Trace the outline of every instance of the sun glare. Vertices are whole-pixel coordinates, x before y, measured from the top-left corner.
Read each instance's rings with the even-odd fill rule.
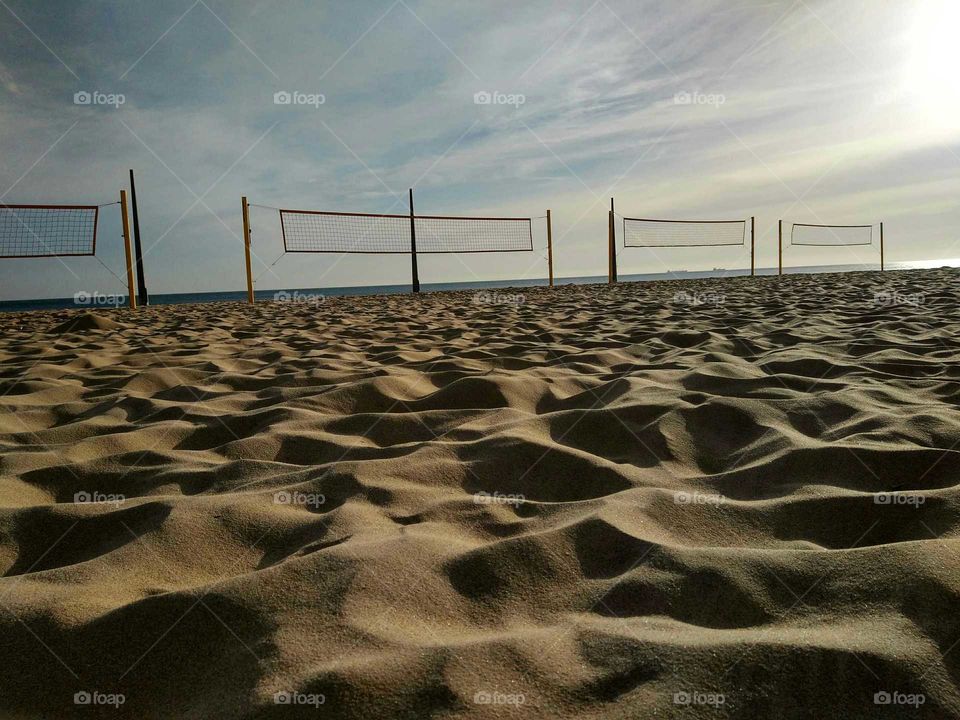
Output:
[[[904,83],[913,104],[924,113],[925,118],[933,127],[960,132],[960,82],[957,71],[960,66],[960,43],[957,38],[957,29],[960,25],[960,3],[955,0],[926,0],[918,4],[911,31]]]

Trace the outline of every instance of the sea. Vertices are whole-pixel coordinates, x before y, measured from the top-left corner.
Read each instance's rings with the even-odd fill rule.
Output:
[[[292,296],[339,296],[397,294],[410,293],[410,284],[311,288],[290,288],[255,291],[255,300],[266,301],[277,299],[279,292]],[[113,296],[88,297],[74,297],[0,301],[0,311],[18,311],[96,308],[125,302],[125,298]],[[150,293],[149,305],[170,305],[217,302],[246,301],[246,290],[186,293]],[[422,292],[547,286],[547,278],[448,283],[421,283]],[[714,268],[710,270],[692,271],[680,270],[662,273],[619,275],[621,282],[634,282],[740,276],[749,275],[749,270]],[[858,265],[848,264],[798,267],[789,268],[788,274],[842,272],[879,270],[879,265]],[[891,270],[929,268],[945,266],[960,267],[960,259],[888,263],[886,267]],[[555,285],[595,284],[607,282],[607,276],[555,277]],[[757,275],[777,275],[777,268],[757,268]]]

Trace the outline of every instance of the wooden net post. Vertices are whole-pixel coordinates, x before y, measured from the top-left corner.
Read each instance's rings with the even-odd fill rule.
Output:
[[[254,305],[254,286],[252,273],[251,254],[251,237],[249,217],[249,206],[245,195],[242,199],[243,240],[245,256],[247,291],[247,302]]]
[[[409,188],[409,195],[410,224],[411,240],[411,261],[412,283],[412,293],[420,293],[420,285],[418,269],[416,243],[415,218],[413,196],[413,189]]]
[[[783,247],[783,221],[779,219],[778,230],[778,275],[782,275],[783,269],[782,263]]]
[[[126,265],[129,305],[130,309],[136,309],[137,305],[136,300],[136,291],[134,278],[133,257],[131,245],[130,226],[127,207],[127,195],[125,190],[120,190],[120,200]]]
[[[750,262],[750,272],[751,276],[755,276],[755,217],[751,216],[751,239]]]
[[[553,257],[552,238],[552,225],[551,210],[546,210],[547,236],[548,266],[549,287],[554,287]]]
[[[880,224],[880,257],[881,271],[884,271],[884,226],[882,221]]]

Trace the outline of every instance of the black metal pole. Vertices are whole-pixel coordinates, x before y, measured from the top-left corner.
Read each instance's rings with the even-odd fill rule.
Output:
[[[409,188],[409,195],[410,220],[411,232],[411,252],[412,274],[412,290],[415,294],[420,292],[420,285],[418,273],[415,225],[415,221],[413,197],[413,189]]]
[[[139,301],[138,305],[145,306],[149,305],[149,296],[146,288],[140,232],[137,199],[134,177],[134,173],[131,168],[129,172],[130,178],[131,198],[136,265]]]

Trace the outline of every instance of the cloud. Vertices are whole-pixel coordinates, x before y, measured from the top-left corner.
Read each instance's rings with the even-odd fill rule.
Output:
[[[54,2],[43,13],[24,3],[14,9],[50,50],[18,24],[8,23],[0,58],[0,141],[9,150],[0,173],[0,193],[25,173],[14,194],[18,201],[82,201],[115,197],[130,166],[137,169],[145,243],[155,243],[147,264],[153,291],[181,292],[241,287],[242,277],[234,271],[241,194],[260,204],[380,212],[405,208],[405,190],[415,183],[421,212],[538,214],[555,209],[559,274],[603,274],[606,206],[612,194],[625,213],[694,217],[759,215],[765,228],[789,211],[839,222],[852,218],[889,218],[891,232],[923,227],[908,251],[916,257],[935,257],[947,236],[941,225],[960,220],[952,205],[958,129],[926,122],[925,109],[899,93],[912,5],[904,0],[853,12],[845,2],[624,2],[494,2],[463,5],[431,0],[317,5],[291,2],[240,2],[164,8],[139,0],[114,7]],[[365,284],[404,278],[378,259],[311,257],[285,267],[275,286],[313,285],[335,263],[335,285]],[[433,280],[510,276],[518,269],[492,257],[430,262]],[[280,249],[277,218],[259,209],[254,238],[265,269]],[[76,107],[71,97],[79,89],[124,93],[128,101],[118,109]],[[637,272],[692,262],[713,266],[715,256],[625,257]],[[312,107],[274,105],[277,90],[324,94],[325,103]],[[524,96],[517,105],[476,105],[478,90]],[[10,292],[10,265],[0,262],[0,297]],[[37,267],[37,294],[49,294],[42,267]],[[76,126],[42,161],[36,162],[74,122]],[[203,205],[194,200],[215,182]],[[50,51],[77,72],[74,79]],[[775,258],[764,245],[760,263]]]

